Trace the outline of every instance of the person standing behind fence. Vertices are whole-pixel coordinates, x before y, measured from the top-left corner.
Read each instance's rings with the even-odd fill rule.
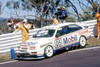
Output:
[[[12,19],[8,19],[7,28],[7,29],[10,34],[13,30],[12,25],[13,27],[13,20]]]
[[[53,24],[58,24],[58,21],[54,15],[53,18]]]
[[[96,16],[98,24],[97,22],[97,39],[100,38],[100,10],[99,8],[99,12],[97,12]]]
[[[19,18],[17,18],[17,21],[14,25],[14,31],[15,31],[22,25],[22,21],[21,23]]]
[[[2,33],[2,28],[0,26],[0,36]]]
[[[64,21],[65,23],[66,17],[68,17],[66,10],[65,12],[65,7],[62,7],[61,11],[59,12],[61,12],[60,19],[63,24]]]
[[[35,29],[35,24],[34,26],[33,21],[31,21],[29,23],[30,25],[30,29]]]
[[[57,12],[55,14],[58,20],[59,18],[60,20],[61,12],[61,7],[59,5],[57,8]]]
[[[17,31],[22,30],[22,42],[24,42],[28,40],[29,38],[29,31],[30,27],[28,23],[27,25],[27,19],[25,19],[24,18],[23,23],[17,30]]]

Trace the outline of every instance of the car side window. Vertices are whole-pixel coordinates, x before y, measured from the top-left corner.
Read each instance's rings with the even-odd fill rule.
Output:
[[[75,31],[83,29],[82,28],[82,27],[75,24],[70,24],[72,25],[68,25],[68,27],[70,30],[70,32],[74,32]]]
[[[59,28],[57,31],[56,37],[58,37],[69,33],[70,32],[68,26],[64,26],[64,27]]]

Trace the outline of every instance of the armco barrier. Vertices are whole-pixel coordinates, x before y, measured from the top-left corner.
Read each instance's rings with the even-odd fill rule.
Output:
[[[89,31],[91,34],[91,36],[97,36],[97,20],[90,20],[90,21],[78,22],[75,24],[80,24],[82,26],[88,26],[89,30]]]
[[[0,53],[4,53],[5,52],[10,51],[10,50],[12,47],[16,49],[16,47],[18,47],[21,43],[21,38],[22,40],[21,35],[22,37],[21,33],[17,33],[19,32],[15,33],[11,33],[0,35]],[[76,24],[79,24],[83,26],[88,26],[89,30],[91,34],[91,36],[96,36],[97,34],[97,29],[96,24],[97,26],[97,21],[96,20],[92,20],[90,21],[80,22],[76,22]],[[36,30],[30,30],[29,33],[29,38],[33,37],[31,36],[39,29],[34,29]]]
[[[0,53],[4,53],[5,52],[10,51],[10,50],[12,47],[16,49],[16,47],[18,47],[21,43],[21,41],[22,43],[21,38],[22,40],[21,35],[22,37],[21,33],[17,32],[18,33],[11,33],[0,35]],[[30,30],[29,32],[30,34],[29,33],[29,38],[33,37],[31,36],[39,29],[34,29],[36,30]]]

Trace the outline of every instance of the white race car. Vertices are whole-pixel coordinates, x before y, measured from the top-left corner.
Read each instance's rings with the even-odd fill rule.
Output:
[[[46,26],[37,31],[35,35],[32,36],[34,37],[25,42],[21,44],[21,45],[16,52],[17,58],[20,59],[34,59],[47,58],[52,57],[57,50],[64,49],[74,45],[75,47],[75,45],[79,45],[81,47],[85,47],[86,45],[87,40],[90,36],[90,34],[88,28],[85,28],[81,26],[74,23],[60,23],[62,24],[58,24]]]

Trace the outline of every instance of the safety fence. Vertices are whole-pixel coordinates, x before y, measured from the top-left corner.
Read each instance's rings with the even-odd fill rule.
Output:
[[[13,33],[11,33],[0,35],[0,53],[4,53],[5,52],[10,51],[11,48],[15,48],[16,49],[19,45],[20,47],[20,45],[22,41],[22,36],[20,32],[15,33],[17,32]],[[39,29],[34,29],[36,30],[30,30],[29,33],[29,38],[33,37],[31,36],[35,34],[34,33]]]
[[[90,28],[89,29],[89,33],[90,31],[91,36],[97,36],[97,20],[92,20],[88,21],[80,22],[75,23],[78,24],[82,26]]]
[[[22,40],[21,36],[22,37],[21,33],[17,33],[19,32],[15,33],[11,33],[5,34],[0,35],[0,53],[4,53],[5,52],[10,51],[11,48],[14,47],[12,48],[17,48],[21,43],[21,38]],[[83,26],[88,27],[91,34],[91,36],[96,36],[97,34],[97,29],[96,24],[97,26],[97,21],[96,20],[92,20],[90,21],[80,22],[76,22],[76,24],[79,24]],[[33,34],[34,36],[35,32],[39,29],[33,29],[35,30],[30,30],[29,33],[29,38],[31,38]]]

